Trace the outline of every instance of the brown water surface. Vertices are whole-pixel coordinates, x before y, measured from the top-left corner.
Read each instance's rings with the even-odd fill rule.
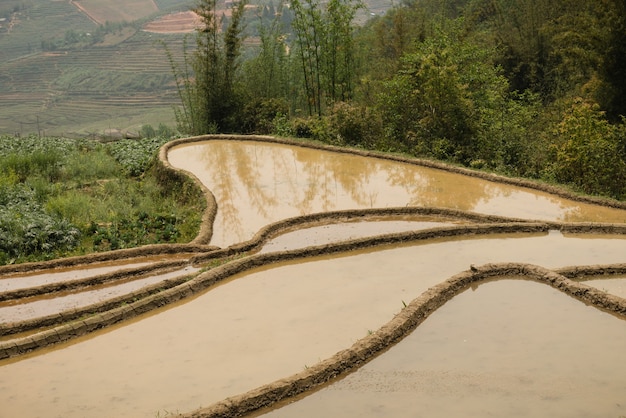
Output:
[[[604,264],[624,261],[624,240],[567,238],[558,233],[515,238],[503,236],[444,240],[364,251],[273,265],[242,274],[193,299],[154,313],[137,321],[24,357],[0,362],[0,405],[5,416],[120,417],[155,417],[157,413],[190,411],[300,371],[344,349],[388,321],[408,302],[433,285],[475,264],[506,261],[529,262],[553,268],[576,264]],[[603,340],[594,346],[594,355],[602,361],[614,343]],[[538,299],[519,308],[530,312],[550,307],[551,303]],[[434,327],[438,331],[463,332],[462,324]],[[477,305],[490,305],[492,299],[488,298]],[[517,332],[517,325],[512,325],[509,334]],[[462,318],[470,315],[463,309]]]
[[[415,219],[395,220],[375,220],[332,223],[297,229],[279,235],[269,240],[263,246],[260,253],[298,249],[302,247],[323,245],[341,241],[379,235],[449,226],[462,222],[445,222],[439,219],[424,217],[416,217]]]
[[[168,158],[172,166],[192,172],[214,195],[217,201],[218,209],[211,243],[222,247],[248,240],[263,226],[286,218],[313,213],[346,209],[415,206],[440,207],[520,218],[563,221],[626,222],[626,211],[576,202],[545,193],[470,177],[441,170],[387,160],[281,144],[243,141],[216,140],[179,145],[169,151]]]
[[[14,322],[33,319],[58,313],[69,310],[82,308],[97,303],[125,295],[150,285],[166,280],[191,274],[200,270],[189,266],[183,269],[173,271],[125,281],[120,283],[85,288],[66,294],[45,295],[38,297],[0,302],[0,323]]]
[[[585,284],[614,295],[624,298],[626,298],[626,277],[622,277],[600,278],[596,278],[589,280],[581,281]]]
[[[620,417],[626,415],[626,321],[588,306],[543,284],[520,280],[500,280],[475,287],[457,296],[437,311],[401,342],[350,375],[309,396],[262,416],[267,417],[404,417],[582,417]]]
[[[29,288],[48,284],[57,283],[87,278],[114,272],[124,269],[130,269],[142,267],[159,262],[189,258],[189,254],[182,255],[152,256],[146,257],[100,262],[96,262],[85,265],[52,268],[27,272],[12,273],[0,275],[0,292]]]

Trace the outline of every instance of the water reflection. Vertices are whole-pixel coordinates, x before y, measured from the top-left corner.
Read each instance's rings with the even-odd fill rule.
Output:
[[[0,416],[21,417],[41,416],[84,417],[156,417],[158,411],[190,411],[298,372],[348,347],[371,330],[376,330],[402,309],[403,304],[473,263],[480,264],[503,261],[526,262],[556,268],[576,264],[608,264],[623,261],[624,240],[571,238],[553,233],[510,238],[500,236],[448,239],[400,246],[384,247],[325,257],[280,263],[242,273],[207,292],[137,319],[70,342],[39,351],[35,355],[0,361]],[[516,315],[527,318],[541,309],[557,306],[536,297],[524,299],[520,298],[521,308],[513,310]],[[610,348],[605,340],[588,340],[599,359],[604,361]],[[486,310],[500,300],[488,298],[477,303]],[[467,328],[435,327],[438,332],[463,331]],[[473,312],[470,308],[453,314],[461,319]],[[361,416],[357,414],[319,414],[316,416]],[[539,322],[519,329],[530,333]],[[554,352],[571,351],[573,346],[567,344]],[[518,330],[512,322],[510,332]],[[586,330],[578,334],[587,339]],[[515,293],[508,301],[518,300]]]
[[[298,417],[303,418],[324,416],[395,417],[419,416],[438,417],[483,417],[490,416],[523,417],[618,417],[626,415],[626,351],[626,321],[579,302],[545,285],[523,280],[503,280],[480,285],[475,291],[467,291],[453,299],[437,311],[401,342],[350,375],[311,395],[261,416],[268,417]]]
[[[564,221],[626,222],[626,211],[571,201],[548,194],[435,169],[387,160],[273,143],[219,140],[180,145],[170,150],[168,157],[172,166],[192,172],[214,193],[218,206],[212,245],[226,246],[250,239],[262,226],[290,217],[333,210],[410,206],[432,206],[521,218]]]

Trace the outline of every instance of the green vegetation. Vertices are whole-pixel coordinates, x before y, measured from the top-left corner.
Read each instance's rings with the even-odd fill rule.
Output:
[[[0,264],[23,262],[164,242],[189,242],[197,234],[204,202],[199,190],[191,183],[179,184],[179,180],[165,176],[157,170],[153,163],[159,148],[167,140],[160,138],[138,140],[126,140],[105,144],[94,141],[36,137],[18,138],[2,136],[0,140]]]
[[[68,2],[10,0],[0,5],[0,132],[13,133],[73,133],[80,124],[82,136],[107,128],[130,128],[146,137],[171,137],[170,121],[184,134],[223,132],[255,133],[310,138],[328,143],[437,159],[469,167],[568,185],[577,192],[626,199],[626,5],[622,0],[590,1],[558,0],[410,0],[368,20],[361,17],[375,3],[352,0],[268,2],[236,2],[225,14],[214,0],[157,0],[158,14],[194,6],[203,23],[192,42],[184,35],[141,32],[142,21],[96,24]],[[181,188],[183,195],[168,195],[163,176],[148,169],[159,140],[125,141],[106,145],[91,141],[2,137],[0,190],[2,229],[2,262],[25,259],[30,252],[49,256],[136,245],[144,242],[187,240],[196,230],[184,211],[195,204],[192,188]]]
[[[626,7],[622,1],[582,2],[571,0],[411,0],[358,27],[353,23],[362,4],[351,0],[333,0],[323,4],[314,0],[291,0],[288,8],[264,8],[258,28],[260,46],[241,57],[232,55],[243,62],[221,72],[229,75],[228,89],[210,92],[200,84],[211,75],[207,69],[197,66],[186,66],[184,103],[193,103],[225,93],[241,105],[224,107],[217,116],[210,105],[197,106],[204,124],[178,123],[184,133],[226,132],[265,133],[311,138],[329,143],[403,153],[501,173],[567,184],[576,191],[622,199],[626,197],[626,130],[623,119],[626,114],[626,67],[624,63],[626,39]],[[194,63],[209,57],[200,47],[192,53]],[[199,9],[211,18],[214,6],[201,1]],[[206,36],[207,29],[197,33],[198,43]],[[240,30],[230,34],[245,39]]]
[[[178,93],[182,103],[182,108],[176,112],[176,119],[181,130],[191,134],[214,133],[221,131],[231,131],[239,125],[234,117],[242,102],[234,84],[234,79],[238,64],[242,42],[242,22],[246,0],[241,0],[232,7],[229,21],[217,15],[217,0],[200,0],[198,5],[194,10],[201,20],[201,27],[197,32],[195,50],[189,54],[185,43],[183,47],[184,61],[180,69],[169,48],[165,47],[176,81]]]

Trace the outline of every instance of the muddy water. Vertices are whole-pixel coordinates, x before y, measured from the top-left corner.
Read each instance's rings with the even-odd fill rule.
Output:
[[[67,294],[54,294],[14,301],[0,302],[0,323],[14,322],[32,319],[58,313],[69,310],[82,308],[89,305],[101,302],[121,296],[162,281],[191,274],[198,271],[198,268],[186,267],[186,268],[166,273],[153,275],[139,279],[129,280],[112,285],[92,287]]]
[[[598,289],[615,295],[626,299],[626,277],[613,277],[611,278],[598,278],[591,280],[581,281],[585,284],[594,287]]]
[[[624,261],[624,240],[567,238],[557,233],[516,238],[496,237],[462,240],[439,240],[429,244],[411,245],[275,265],[241,275],[191,300],[119,328],[111,329],[37,355],[0,363],[0,405],[5,416],[122,417],[153,417],[165,411],[183,412],[215,402],[299,371],[345,348],[385,323],[409,301],[425,290],[475,263],[508,261],[529,262],[553,268],[576,264],[614,263]],[[595,354],[599,362],[614,360],[604,354],[605,341]],[[524,305],[525,310],[544,308],[546,304],[541,301]],[[444,328],[451,332],[462,332],[451,325]],[[533,326],[542,327],[542,321],[536,321]],[[495,338],[503,330],[494,329]],[[567,358],[570,354],[565,350],[560,353]]]
[[[169,151],[168,158],[172,166],[192,172],[215,196],[219,208],[214,226],[213,245],[226,246],[250,239],[261,227],[285,218],[318,212],[360,208],[415,206],[429,206],[449,208],[504,216],[546,220],[612,222],[626,222],[626,211],[582,204],[531,190],[500,184],[439,170],[385,160],[278,144],[219,140],[180,145]]]
[[[358,221],[334,223],[293,230],[280,235],[266,242],[259,252],[263,253],[275,251],[291,250],[311,246],[322,245],[347,240],[379,235],[440,227],[451,226],[453,222],[445,222],[427,217],[416,217],[412,219],[400,220],[388,220]]]
[[[0,292],[21,289],[62,282],[88,278],[117,271],[123,269],[131,269],[145,266],[159,262],[189,258],[189,255],[173,255],[171,256],[145,257],[138,259],[131,259],[92,263],[88,265],[55,268],[49,269],[39,270],[32,272],[23,272],[0,275]]]
[[[267,417],[407,417],[411,416],[446,417],[618,417],[626,415],[626,321],[583,304],[543,284],[519,280],[502,280],[481,285],[457,296],[433,314],[411,334],[398,344],[349,376],[297,402],[262,416]]]

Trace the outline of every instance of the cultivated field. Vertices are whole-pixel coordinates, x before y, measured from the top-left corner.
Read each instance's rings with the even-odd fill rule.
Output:
[[[157,126],[161,123],[173,126],[175,122],[172,106],[179,103],[170,66],[161,42],[165,42],[173,54],[181,58],[183,38],[192,33],[198,18],[188,10],[196,4],[196,0],[88,0],[64,1],[32,0],[27,3],[7,0],[0,3],[0,133],[26,135],[32,133],[52,135],[91,134],[113,129],[138,131],[144,123]],[[390,6],[389,0],[371,0],[362,15],[379,14]],[[223,3],[218,7],[226,12]]]
[[[105,2],[100,0],[81,0],[77,1],[69,1],[86,14],[95,22],[99,24],[104,24],[107,22],[129,22],[143,18],[159,11],[159,8],[153,0],[110,0]]]
[[[157,126],[161,123],[173,126],[175,122],[172,106],[178,103],[170,66],[160,41],[166,42],[175,55],[181,53],[182,35],[150,33],[143,31],[140,23],[109,25],[103,37],[94,43],[90,39],[100,27],[94,21],[112,22],[129,19],[121,17],[119,10],[127,14],[140,13],[131,20],[149,15],[168,15],[174,10],[192,5],[194,0],[125,1],[120,8],[121,1],[102,2],[89,0],[71,3],[34,0],[32,5],[9,15],[14,26],[10,34],[0,30],[0,119],[0,132],[14,134],[38,133],[51,135],[100,133],[107,129],[138,130],[145,124]],[[66,33],[74,33],[83,43],[65,46]],[[55,48],[43,48],[44,41],[54,44]]]

